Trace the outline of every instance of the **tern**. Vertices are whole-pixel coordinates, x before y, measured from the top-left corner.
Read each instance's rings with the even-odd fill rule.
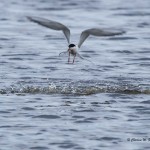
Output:
[[[83,59],[85,58],[81,57],[77,51],[81,46],[83,43],[90,35],[95,36],[111,36],[120,35],[126,32],[121,30],[117,30],[113,31],[109,29],[92,28],[85,30],[81,33],[80,38],[80,39],[77,45],[76,45],[72,43],[70,43],[70,32],[69,28],[61,23],[54,21],[38,17],[30,16],[26,17],[31,21],[48,28],[55,30],[62,31],[64,34],[67,40],[68,44],[68,50],[64,52],[61,52],[59,55],[63,53],[68,53],[68,63],[70,63],[70,55],[73,55],[73,59],[72,63],[74,63],[76,56],[78,56]]]

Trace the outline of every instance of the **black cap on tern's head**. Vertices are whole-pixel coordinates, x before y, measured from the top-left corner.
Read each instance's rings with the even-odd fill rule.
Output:
[[[70,48],[75,46],[75,44],[70,44],[68,47]]]

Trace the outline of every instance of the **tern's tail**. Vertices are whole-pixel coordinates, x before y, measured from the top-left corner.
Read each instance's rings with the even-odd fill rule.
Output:
[[[87,59],[82,57],[78,52],[77,55],[79,58],[80,58],[90,62],[94,64],[93,62]]]

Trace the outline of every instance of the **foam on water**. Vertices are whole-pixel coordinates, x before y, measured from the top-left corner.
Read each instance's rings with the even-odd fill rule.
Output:
[[[29,94],[56,94],[75,95],[88,95],[102,93],[113,93],[132,94],[150,94],[150,90],[148,86],[145,87],[145,86],[126,84],[115,83],[111,82],[97,81],[96,82],[90,81],[82,81],[66,83],[60,82],[57,81],[56,83],[52,82],[47,85],[48,86],[44,85],[39,86],[34,83],[33,85],[29,84],[23,84],[20,82],[19,81],[19,85],[15,84],[10,87],[5,88],[0,90],[0,94],[7,94],[11,93],[18,94],[24,93]]]

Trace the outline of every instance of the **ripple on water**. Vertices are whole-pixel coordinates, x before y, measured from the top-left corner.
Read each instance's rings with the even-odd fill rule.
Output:
[[[34,108],[30,107],[22,107],[23,110],[29,111],[36,110]]]
[[[49,150],[49,148],[44,146],[36,146],[34,147],[30,147],[30,149],[35,150]]]
[[[122,142],[121,138],[109,136],[103,136],[105,137],[97,138],[98,137],[91,138],[91,140],[95,140],[101,142],[99,141],[106,142],[111,142],[117,144],[121,142]]]
[[[38,116],[33,116],[33,118],[37,118],[48,119],[57,119],[62,117],[55,115],[36,115]]]
[[[150,16],[150,13],[148,12],[144,12],[140,11],[142,12],[138,11],[136,11],[134,12],[120,13],[117,14],[117,12],[115,15],[123,16],[132,17],[141,16],[139,17],[146,16]]]
[[[140,103],[146,104],[150,104],[150,100],[145,100],[147,101],[143,101]]]
[[[51,145],[56,145],[61,148],[66,149],[70,149],[75,148],[75,149],[79,147],[80,145],[73,142],[74,141],[70,141],[66,140],[68,141],[58,142],[53,142],[48,144]]]

